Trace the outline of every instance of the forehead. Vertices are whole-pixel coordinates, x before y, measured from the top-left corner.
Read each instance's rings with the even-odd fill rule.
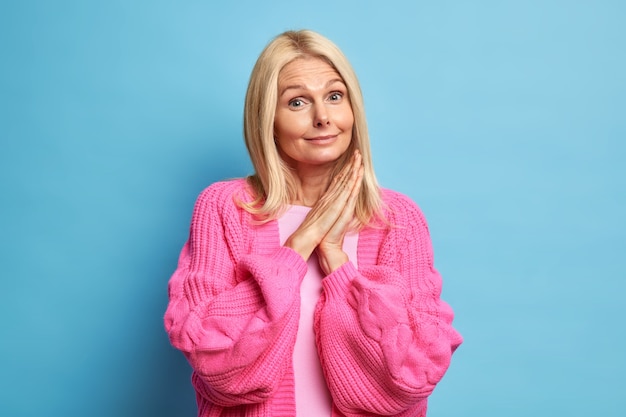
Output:
[[[305,58],[298,58],[285,65],[280,71],[278,81],[279,86],[293,83],[300,84],[304,83],[309,84],[325,83],[329,80],[334,79],[343,80],[339,73],[329,64],[325,61],[319,58],[313,57],[307,57]]]

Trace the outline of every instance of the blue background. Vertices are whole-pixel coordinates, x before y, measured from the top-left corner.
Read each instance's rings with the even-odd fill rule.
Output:
[[[466,338],[449,371],[432,396],[429,416],[623,416],[625,407],[626,276],[626,168],[626,4],[621,1],[325,1],[307,2],[275,1],[26,1],[2,2],[0,9],[0,117],[1,275],[0,416],[194,416],[195,401],[184,356],[170,347],[161,320],[167,303],[166,285],[187,234],[192,206],[198,193],[212,181],[251,173],[242,138],[242,105],[249,73],[263,46],[276,34],[290,28],[313,28],[335,41],[352,61],[364,90],[378,178],[384,186],[404,192],[419,203],[429,219],[438,267],[445,279],[444,298],[456,309],[456,326]]]

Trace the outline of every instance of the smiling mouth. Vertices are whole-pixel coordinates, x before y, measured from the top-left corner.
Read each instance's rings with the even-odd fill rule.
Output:
[[[321,136],[310,138],[304,138],[305,140],[310,141],[324,141],[336,138],[339,135],[337,134],[335,135],[331,135]]]

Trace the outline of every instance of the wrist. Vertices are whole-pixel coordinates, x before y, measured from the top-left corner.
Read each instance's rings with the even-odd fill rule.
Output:
[[[294,234],[289,237],[285,242],[283,246],[290,248],[300,255],[306,262],[312,253],[315,249],[315,245],[311,244],[311,240],[305,237]]]
[[[319,246],[317,252],[319,260],[320,265],[325,275],[329,275],[344,264],[350,260],[348,256],[342,249],[326,250],[322,250]]]

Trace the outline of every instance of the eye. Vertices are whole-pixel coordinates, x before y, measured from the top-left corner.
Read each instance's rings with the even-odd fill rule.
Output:
[[[343,93],[339,92],[334,92],[329,95],[329,101],[334,102],[340,102],[343,97]]]
[[[302,107],[305,103],[304,102],[301,98],[296,98],[289,101],[288,106],[292,108],[298,108]]]

